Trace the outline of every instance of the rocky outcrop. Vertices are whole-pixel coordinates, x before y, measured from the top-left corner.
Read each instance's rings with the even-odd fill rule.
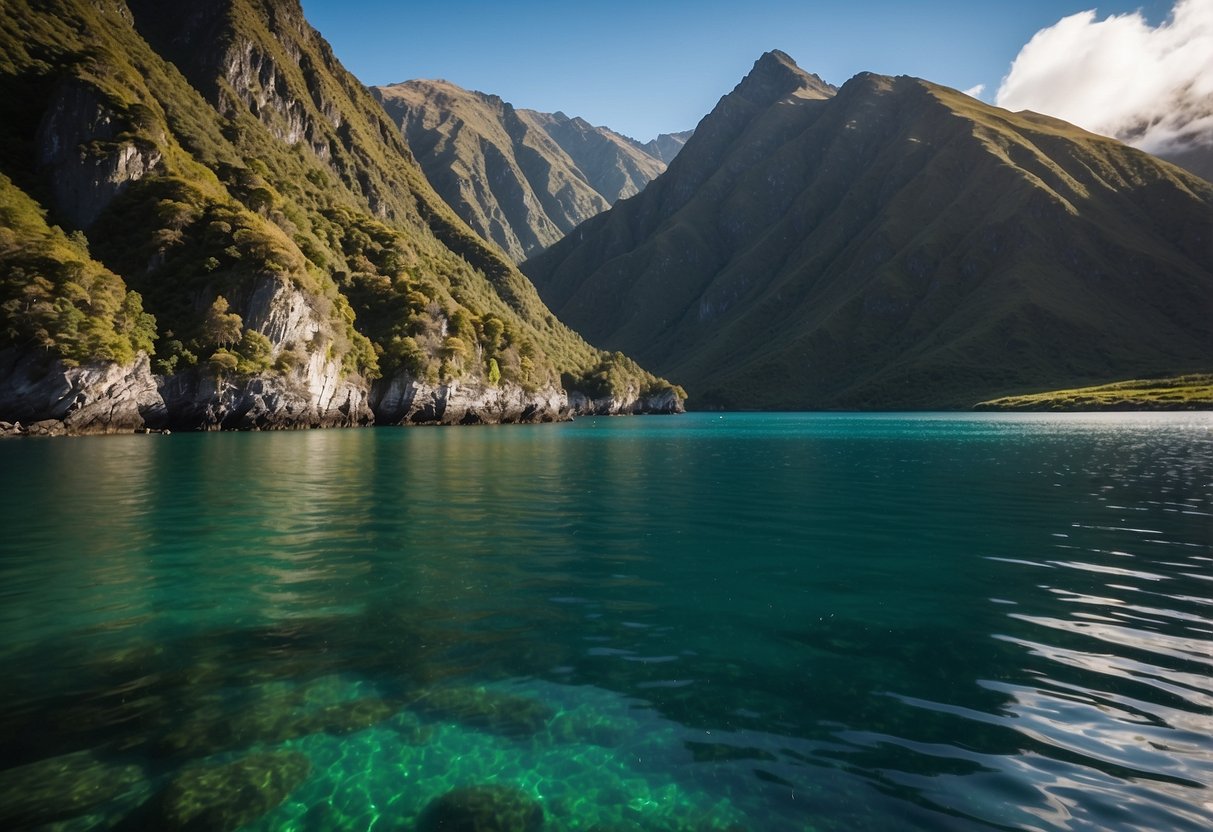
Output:
[[[252,755],[221,765],[209,765],[189,768],[176,775],[153,801],[144,815],[144,827],[168,830],[210,830],[228,832],[244,827],[279,806],[312,771],[308,756],[296,751],[279,751]]]
[[[141,353],[133,364],[97,363],[72,368],[59,361],[44,363],[37,354],[8,351],[0,355],[0,430],[0,435],[40,435],[129,433],[147,430],[287,429],[360,426],[373,422],[365,382],[342,377],[339,363],[315,361],[287,373],[244,378],[215,376],[199,369],[168,376],[152,375],[147,355]]]
[[[341,380],[331,386],[332,394],[318,400],[309,394],[308,387],[317,383],[326,384],[327,376],[319,379],[296,373],[284,376],[261,376],[245,379],[225,379],[197,373],[172,376],[165,379],[163,390],[169,405],[168,425],[176,429],[232,430],[281,430],[332,427],[351,427],[371,424],[373,418],[367,406],[366,388],[349,380]]]
[[[368,386],[362,379],[344,373],[340,360],[330,357],[335,335],[329,331],[326,317],[315,307],[315,300],[286,278],[268,277],[258,281],[251,295],[238,306],[246,328],[266,335],[272,346],[272,359],[282,370],[253,377],[215,376],[207,372],[186,372],[163,380],[164,399],[168,404],[168,425],[178,428],[228,429],[288,429],[318,427],[344,427],[366,425],[374,421],[368,402]]]
[[[653,414],[676,414],[685,411],[683,400],[670,388],[656,393],[646,394],[637,394],[632,391],[626,396],[610,396],[590,397],[576,390],[569,394],[569,408],[572,415],[630,415]]]
[[[263,278],[239,308],[246,327],[268,336],[273,349],[272,360],[284,369],[252,377],[221,375],[195,368],[170,376],[153,375],[147,355],[141,354],[133,364],[98,363],[75,367],[56,361],[48,363],[36,353],[7,350],[0,354],[0,417],[11,424],[6,433],[69,434],[117,433],[151,429],[280,429],[359,426],[373,422],[367,382],[344,373],[340,361],[328,356],[334,338],[312,299],[286,278]]]
[[[10,350],[0,354],[0,420],[0,435],[42,435],[122,433],[165,430],[274,430],[379,425],[455,425],[530,423],[564,421],[576,416],[682,413],[683,402],[672,389],[654,393],[591,397],[583,393],[551,387],[530,391],[510,382],[494,385],[476,381],[456,380],[431,385],[402,373],[371,385],[357,377],[343,377],[339,363],[323,360],[323,350],[314,352],[306,363],[286,373],[251,377],[219,377],[197,369],[169,376],[152,375],[147,356],[142,353],[132,365],[104,364],[69,367],[60,362],[40,363],[37,356]],[[270,332],[291,319],[280,302],[264,324]]]
[[[163,160],[160,151],[146,142],[122,138],[126,126],[122,117],[100,97],[95,88],[70,78],[59,85],[37,130],[38,165],[47,175],[52,187],[55,209],[77,228],[87,228],[112,201],[131,183],[153,172]]]
[[[459,424],[549,422],[568,419],[570,411],[568,394],[557,388],[547,388],[529,393],[515,384],[503,383],[498,386],[454,381],[436,385],[427,384],[402,373],[376,384],[373,391],[372,404],[378,424]]]
[[[422,812],[417,822],[418,832],[463,832],[473,830],[480,832],[539,832],[544,828],[545,818],[542,806],[535,798],[518,788],[496,784],[463,787],[454,789],[433,800]]]
[[[529,392],[515,384],[505,383],[498,386],[454,381],[434,386],[402,374],[376,384],[371,396],[377,424],[498,424],[564,421],[576,416],[608,415],[671,414],[684,412],[683,401],[672,388],[653,393],[642,393],[632,390],[621,396],[591,397],[581,392],[549,387]]]
[[[4,404],[0,416],[10,424],[7,433],[55,434],[63,432],[81,434],[129,432],[163,425],[168,412],[156,378],[151,372],[148,357],[141,353],[132,364],[101,363],[74,367],[57,360],[48,363],[40,354],[9,349],[0,352],[0,403]]]
[[[7,769],[0,774],[0,827],[14,829],[49,828],[44,825],[83,813],[123,796],[136,793],[146,785],[147,776],[141,767],[103,758],[90,749]]]

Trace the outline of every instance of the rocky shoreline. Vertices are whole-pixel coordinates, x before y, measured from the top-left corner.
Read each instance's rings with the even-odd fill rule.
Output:
[[[647,395],[635,390],[625,397],[592,397],[554,387],[528,391],[515,384],[466,383],[457,380],[433,386],[404,374],[371,383],[341,376],[337,367],[303,368],[290,374],[220,379],[194,371],[170,376],[152,374],[148,357],[141,354],[131,365],[95,364],[73,367],[56,360],[46,365],[35,355],[0,352],[0,437],[85,435],[227,430],[285,430],[382,425],[452,425],[557,422],[584,415],[665,414],[684,412],[682,402],[672,390]]]

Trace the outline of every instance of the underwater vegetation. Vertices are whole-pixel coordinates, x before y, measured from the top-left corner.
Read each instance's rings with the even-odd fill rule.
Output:
[[[443,622],[422,626],[414,619],[394,618],[396,638],[373,637],[365,619],[373,613],[293,621],[289,626],[215,630],[187,635],[161,644],[127,644],[107,652],[89,653],[82,647],[64,649],[59,674],[36,676],[32,655],[19,656],[6,683],[5,707],[0,713],[0,753],[15,764],[0,772],[0,827],[16,829],[206,830],[277,829],[331,830],[375,827],[435,832],[537,832],[542,829],[697,830],[735,828],[740,815],[703,795],[687,794],[668,777],[633,768],[619,746],[659,736],[640,729],[630,703],[602,690],[592,704],[584,691],[558,693],[558,686],[510,682],[551,654],[508,651],[491,640],[449,640]],[[718,744],[687,745],[695,760],[775,759],[768,755]],[[473,676],[450,677],[470,663],[485,675]],[[678,741],[666,735],[659,740],[681,754]],[[425,650],[399,647],[426,644]]]

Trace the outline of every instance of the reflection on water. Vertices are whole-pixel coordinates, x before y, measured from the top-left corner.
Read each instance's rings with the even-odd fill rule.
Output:
[[[0,826],[123,829],[192,825],[233,829],[437,828],[492,819],[513,828],[669,830],[744,829],[1204,829],[1213,808],[1213,693],[1213,419],[1203,414],[1087,416],[703,415],[500,428],[118,437],[0,444],[7,498],[0,506]]]

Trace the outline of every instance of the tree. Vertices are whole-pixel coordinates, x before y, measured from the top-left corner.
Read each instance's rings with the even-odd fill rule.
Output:
[[[223,296],[218,295],[208,311],[203,322],[203,338],[206,343],[219,345],[225,347],[232,345],[240,340],[243,328],[242,318],[237,314],[228,312],[229,306],[228,301]]]

